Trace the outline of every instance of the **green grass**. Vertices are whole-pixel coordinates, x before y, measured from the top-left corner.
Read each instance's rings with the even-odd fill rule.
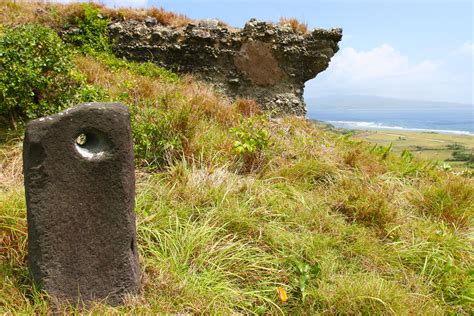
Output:
[[[468,167],[465,161],[455,161],[453,155],[456,145],[460,145],[464,147],[466,153],[474,155],[474,137],[467,135],[441,134],[436,133],[420,132],[379,131],[363,131],[355,133],[355,138],[364,140],[381,145],[385,145],[392,144],[394,153],[400,153],[404,150],[410,150],[416,158],[428,160],[434,160],[445,161],[454,167],[461,168]]]
[[[87,84],[91,100],[124,102],[131,108],[136,154],[136,204],[138,243],[142,273],[142,290],[139,296],[127,298],[123,306],[113,307],[98,303],[80,312],[72,306],[52,306],[46,294],[35,288],[30,279],[26,262],[27,251],[26,214],[21,167],[21,126],[0,132],[0,232],[2,241],[0,255],[0,314],[84,313],[89,314],[157,314],[161,313],[222,314],[395,314],[470,314],[474,307],[474,260],[472,230],[474,214],[474,184],[469,175],[400,152],[396,143],[389,147],[390,140],[375,146],[357,138],[324,130],[298,117],[270,118],[256,114],[250,101],[241,100],[231,104],[210,87],[189,77],[180,76],[154,66],[147,68],[102,54],[86,55],[76,52],[73,59],[75,70]],[[280,300],[277,288],[283,288],[289,296],[287,301]]]

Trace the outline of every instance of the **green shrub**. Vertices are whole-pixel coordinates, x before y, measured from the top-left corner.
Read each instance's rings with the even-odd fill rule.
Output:
[[[265,127],[268,117],[265,115],[261,115],[242,119],[239,126],[229,129],[235,138],[233,146],[234,151],[242,161],[244,171],[250,171],[262,164],[266,153],[270,143],[270,133]]]
[[[0,78],[0,114],[7,114],[19,118],[32,118],[53,113],[65,107],[69,101],[73,98],[80,83],[73,69],[70,50],[53,30],[39,25],[26,25],[17,28],[7,29],[0,37],[0,67],[2,74]]]
[[[461,149],[460,150],[456,150],[452,152],[452,156],[454,161],[474,161],[474,159],[473,154],[465,151],[466,150]]]
[[[81,47],[82,50],[87,53],[110,51],[110,47],[107,32],[107,25],[111,19],[104,18],[100,13],[99,9],[91,4],[85,3],[82,6],[83,12],[72,21],[73,27],[78,29],[75,29],[66,36],[66,40],[77,46]]]
[[[106,102],[110,100],[110,98],[107,91],[104,89],[98,86],[89,84],[84,84],[81,88],[78,95],[78,101],[81,102]]]
[[[145,166],[152,169],[163,167],[182,157],[186,151],[195,131],[194,126],[190,123],[191,107],[184,102],[178,93],[175,97],[170,100],[162,100],[158,106],[151,101],[147,101],[141,106],[131,106],[132,128],[133,132],[135,155],[139,165]],[[170,105],[166,103],[177,103]]]

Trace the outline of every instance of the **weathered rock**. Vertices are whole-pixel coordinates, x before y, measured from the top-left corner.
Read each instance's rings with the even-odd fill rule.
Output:
[[[132,143],[129,112],[126,106],[114,103],[91,103],[80,105],[51,116],[31,121],[26,128],[23,153],[28,225],[28,258],[30,270],[36,283],[42,287],[53,297],[73,304],[98,300],[112,304],[119,304],[127,293],[138,293],[140,277],[136,239],[134,204],[134,193],[135,187]]]
[[[304,115],[306,111],[303,96],[304,83],[326,69],[332,57],[338,50],[338,43],[342,37],[342,29],[317,29],[305,34],[295,31],[290,27],[250,19],[243,29],[235,29],[220,25],[218,21],[210,20],[202,21],[197,25],[191,23],[184,27],[166,27],[161,25],[132,20],[112,22],[109,26],[109,33],[115,44],[115,52],[120,56],[137,61],[153,61],[159,65],[179,72],[192,73],[205,80],[212,82],[231,98],[244,97],[253,98],[266,110],[275,110],[289,114]]]

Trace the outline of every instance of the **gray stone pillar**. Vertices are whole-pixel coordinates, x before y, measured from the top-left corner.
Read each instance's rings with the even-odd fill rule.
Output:
[[[140,278],[137,249],[134,204],[135,183],[129,109],[119,103],[88,103],[76,106],[57,114],[31,121],[26,127],[23,156],[27,210],[28,232],[28,259],[30,270],[36,283],[48,292],[53,298],[73,304],[80,304],[92,301],[100,301],[115,305],[121,303],[125,294],[138,293]]]

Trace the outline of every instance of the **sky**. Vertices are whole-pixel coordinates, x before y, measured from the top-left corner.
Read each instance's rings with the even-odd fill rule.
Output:
[[[339,51],[333,58],[328,69],[306,84],[305,97],[313,98],[330,95],[351,94],[372,95],[414,100],[445,101],[473,104],[474,43],[473,38],[473,5],[471,0],[364,0],[334,0],[219,0],[104,0],[105,4],[112,7],[117,6],[146,7],[154,6],[184,14],[194,19],[216,18],[222,20],[235,27],[241,27],[251,18],[269,21],[277,21],[282,17],[295,17],[308,24],[308,28],[321,27],[343,27],[343,35]]]

